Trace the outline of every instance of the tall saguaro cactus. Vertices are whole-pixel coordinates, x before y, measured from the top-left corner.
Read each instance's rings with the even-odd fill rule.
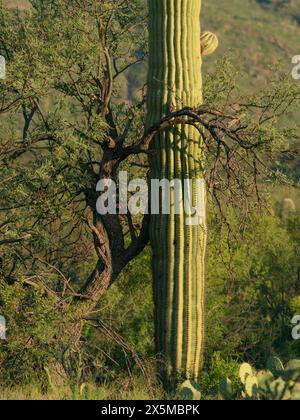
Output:
[[[204,289],[206,238],[207,234],[205,213],[198,225],[187,224],[183,203],[181,214],[175,211],[175,192],[171,191],[171,214],[152,215],[150,233],[153,252],[153,267],[156,343],[157,351],[160,356],[160,370],[165,382],[173,384],[182,379],[198,380],[203,356],[204,330]],[[216,47],[217,41],[213,34],[206,33],[202,35],[203,43],[201,48],[201,37],[200,22],[201,0],[148,0],[149,12],[149,28],[150,48],[148,90],[148,112],[147,125],[151,126],[159,122],[165,115],[185,107],[197,107],[202,104],[201,50],[204,56]],[[187,124],[183,124],[163,131],[153,140],[154,155],[151,159],[151,179],[180,179],[183,191],[187,193],[184,179],[193,180],[193,205],[196,200],[196,181],[204,178],[204,157],[202,139],[197,129]],[[205,210],[205,194],[202,194],[202,206]]]

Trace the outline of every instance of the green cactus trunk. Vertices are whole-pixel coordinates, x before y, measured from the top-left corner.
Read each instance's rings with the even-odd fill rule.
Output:
[[[204,290],[206,238],[207,234],[205,214],[201,223],[193,226],[187,224],[182,204],[182,214],[175,214],[175,194],[171,191],[171,215],[152,215],[150,233],[153,252],[153,265],[156,343],[158,353],[160,357],[160,372],[165,383],[175,385],[180,379],[189,379],[198,380],[203,356],[204,334]],[[150,48],[148,88],[148,110],[147,127],[160,121],[163,116],[187,106],[196,107],[202,104],[202,93],[200,29],[200,20],[201,0],[148,0]],[[157,135],[152,145],[156,152],[151,159],[151,179],[179,179],[185,192],[184,179],[193,179],[193,205],[196,200],[196,180],[204,177],[203,165],[204,161],[203,144],[200,133],[192,126],[183,124],[174,128],[166,130]],[[202,208],[206,207],[205,194],[202,195]]]

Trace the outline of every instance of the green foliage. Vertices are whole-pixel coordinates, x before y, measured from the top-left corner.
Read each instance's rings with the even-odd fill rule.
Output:
[[[120,381],[126,383],[128,371],[137,371],[131,358],[118,343],[108,339],[100,332],[92,328],[88,322],[84,324],[82,341],[72,354],[71,360],[64,360],[67,349],[64,339],[64,332],[78,315],[72,311],[72,307],[61,312],[57,300],[48,297],[49,287],[55,285],[57,279],[54,275],[52,284],[48,278],[48,286],[37,283],[34,288],[28,283],[28,279],[21,279],[12,284],[8,284],[2,280],[0,284],[0,313],[7,319],[7,341],[1,342],[0,353],[0,371],[1,383],[10,386],[16,382],[20,385],[43,382],[48,383],[45,367],[58,360],[65,363],[69,377],[71,386],[77,386],[84,381],[96,381],[97,385],[109,382]],[[137,352],[142,359],[146,370],[152,374],[155,365],[153,335],[153,309],[151,283],[151,272],[149,268],[149,250],[124,271],[118,283],[110,290],[95,310],[106,324],[122,334],[123,339]]]
[[[209,368],[202,373],[201,378],[201,388],[202,392],[205,396],[210,395],[217,395],[218,393],[220,384],[225,377],[226,380],[222,384],[225,393],[227,393],[229,389],[233,389],[235,392],[240,389],[240,385],[237,378],[239,366],[239,364],[237,361],[228,359],[229,360],[224,359],[219,352],[215,352],[212,356],[208,364]]]
[[[290,304],[291,310],[292,310],[294,314],[300,314],[300,296],[296,296],[292,298]]]
[[[299,355],[299,346],[290,339],[290,321],[295,313],[290,310],[291,299],[298,295],[298,281],[297,270],[298,262],[299,231],[289,230],[272,216],[264,215],[253,215],[241,232],[237,226],[239,218],[231,214],[227,220],[231,224],[228,232],[225,225],[221,234],[217,232],[218,218],[210,221],[211,231],[208,259],[207,302],[207,351],[209,355],[216,351],[220,351],[224,357],[238,357],[252,359],[262,363],[275,348],[284,355],[288,352],[293,357],[292,351]]]
[[[32,288],[21,279],[15,282],[13,286],[6,283],[1,278],[0,285],[0,311],[7,321],[7,340],[1,342],[0,353],[0,371],[1,383],[9,386],[13,383],[23,384],[39,382],[43,379],[47,383],[44,367],[47,364],[62,358],[65,350],[64,343],[58,339],[63,336],[63,332],[66,327],[72,320],[72,313],[66,312],[63,314],[57,310],[57,301],[48,297],[46,290],[42,288],[38,289]]]
[[[0,185],[0,238],[19,239],[28,234],[26,242],[20,241],[6,250],[2,258],[1,270],[3,275],[27,275],[24,262],[35,272],[50,272],[48,262],[73,279],[76,285],[89,275],[88,269],[95,261],[91,234],[85,222],[92,217],[86,204],[87,195],[95,192],[102,153],[101,145],[107,132],[108,125],[101,115],[101,87],[105,84],[106,72],[104,67],[105,55],[100,43],[97,22],[105,25],[109,19],[111,8],[117,8],[118,12],[110,22],[107,41],[115,64],[115,81],[112,94],[112,106],[117,115],[116,122],[118,130],[123,131],[129,117],[133,112],[128,104],[119,104],[123,89],[124,71],[136,62],[136,51],[145,44],[142,3],[138,1],[125,5],[120,1],[109,1],[98,3],[96,10],[92,1],[82,4],[60,0],[42,2],[38,0],[31,2],[30,10],[19,13],[12,9],[0,8],[0,53],[7,58],[7,78],[0,81],[0,92],[3,102],[0,111],[1,124],[0,135],[0,169],[3,181]],[[129,142],[136,135],[135,128],[142,125],[141,116],[136,108],[133,130]],[[128,45],[132,46],[126,54],[122,53]],[[82,256],[87,264],[81,263]]]
[[[119,280],[105,295],[99,304],[97,308],[100,318],[105,320],[108,326],[119,332],[122,336],[140,356],[143,360],[146,366],[152,371],[155,364],[155,359],[153,323],[153,306],[150,263],[150,251],[148,248],[142,255],[131,263],[129,267],[124,270]],[[135,369],[130,360],[129,355],[124,354],[124,349],[117,343],[111,340],[107,340],[101,333],[90,328],[88,324],[84,327],[84,334],[85,350],[88,354],[86,362],[90,364],[92,376],[100,381],[115,381],[129,369]]]
[[[126,380],[121,379],[117,382],[106,383],[99,385],[92,382],[86,383],[72,388],[68,387],[60,387],[46,392],[45,389],[38,384],[32,384],[20,387],[19,386],[0,388],[0,400],[93,400],[97,401],[102,400],[128,400],[132,401],[139,400],[161,400],[165,397],[160,386],[153,386],[151,392],[146,389],[145,390],[143,378],[135,374],[132,378],[130,383]]]

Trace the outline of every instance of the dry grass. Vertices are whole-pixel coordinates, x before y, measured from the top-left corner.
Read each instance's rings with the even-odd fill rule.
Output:
[[[31,5],[29,1],[23,0],[6,0],[8,1],[4,1],[4,7],[8,9],[14,9],[23,10],[27,10],[31,8]]]
[[[5,387],[0,388],[0,400],[126,400],[164,400],[165,398],[163,390],[157,385],[150,389],[145,386],[143,379],[139,377],[134,377],[126,387],[119,385],[121,384],[96,385],[89,383],[76,387],[70,387],[66,386],[53,389],[50,388],[45,391],[43,386],[34,384],[22,387],[4,388]]]

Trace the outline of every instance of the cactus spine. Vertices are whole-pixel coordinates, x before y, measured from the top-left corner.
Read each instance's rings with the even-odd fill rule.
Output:
[[[166,384],[173,384],[182,379],[198,380],[202,361],[204,337],[204,289],[206,234],[205,216],[200,225],[190,226],[185,223],[185,214],[175,214],[174,207],[175,193],[171,191],[171,214],[151,216],[150,234],[153,252],[153,267],[156,341],[157,351],[160,356],[160,371]],[[196,107],[202,103],[202,93],[200,27],[201,0],[148,0],[150,49],[148,87],[148,112],[147,125],[151,126],[160,121],[162,117],[170,112],[185,106]],[[204,175],[203,163],[204,159],[201,136],[193,126],[184,125],[164,131],[154,138],[153,148],[157,151],[151,159],[151,179],[179,179],[184,186],[184,179],[192,179],[194,184],[197,179],[203,179]],[[193,204],[195,204],[195,188],[193,188]],[[205,209],[205,193],[202,204]]]

